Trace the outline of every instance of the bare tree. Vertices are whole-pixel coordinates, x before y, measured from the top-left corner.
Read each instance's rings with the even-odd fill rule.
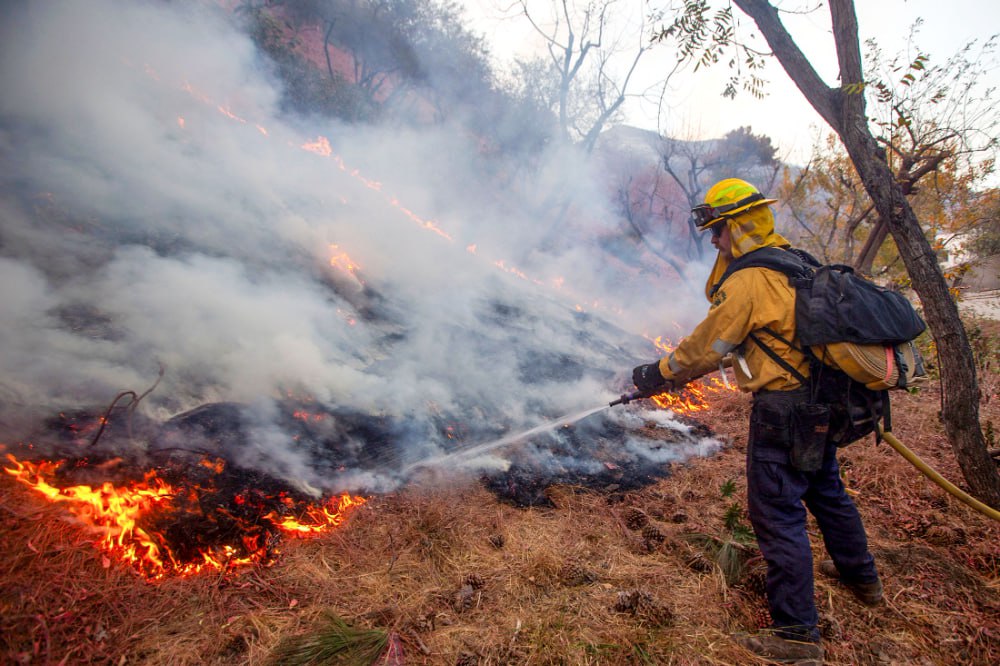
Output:
[[[641,60],[652,48],[644,24],[630,30],[621,29],[616,22],[620,0],[591,0],[581,3],[570,0],[552,0],[550,14],[546,15],[527,0],[518,0],[520,11],[543,41],[547,52],[545,69],[554,81],[548,103],[558,116],[560,128],[565,139],[579,141],[587,153],[591,152],[601,131],[615,116],[630,93],[629,88]]]
[[[607,171],[616,177],[612,185],[614,198],[618,205],[618,212],[628,228],[626,235],[643,246],[651,253],[672,268],[686,283],[690,280],[684,268],[689,258],[677,242],[679,225],[676,218],[685,220],[689,217],[686,208],[680,217],[675,202],[679,197],[676,186],[656,163],[649,160],[645,152],[639,155],[626,150],[607,155]]]

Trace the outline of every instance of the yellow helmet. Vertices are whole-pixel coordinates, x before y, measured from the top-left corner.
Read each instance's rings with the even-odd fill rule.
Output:
[[[755,187],[745,181],[734,178],[728,178],[718,182],[709,189],[705,197],[705,203],[692,209],[692,214],[698,229],[704,231],[725,217],[731,217],[751,208],[776,202],[778,200],[765,198]]]

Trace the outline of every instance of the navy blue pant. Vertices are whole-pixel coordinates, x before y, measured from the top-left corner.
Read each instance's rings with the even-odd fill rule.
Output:
[[[827,443],[821,468],[814,472],[800,472],[789,463],[789,428],[773,423],[775,412],[789,414],[795,395],[767,394],[756,396],[751,416],[747,463],[748,489],[748,511],[762,554],[768,564],[766,589],[773,627],[778,635],[798,640],[819,641],[818,616],[814,598],[813,557],[806,529],[806,506],[816,519],[827,550],[846,582],[874,582],[878,577],[859,512],[846,492],[840,477],[835,445]],[[768,403],[769,424],[761,424],[760,412],[761,402]]]

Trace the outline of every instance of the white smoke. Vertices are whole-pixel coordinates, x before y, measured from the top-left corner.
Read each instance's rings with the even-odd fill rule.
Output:
[[[628,385],[628,369],[657,355],[637,337],[651,322],[696,321],[705,305],[686,308],[679,297],[638,282],[608,290],[600,249],[583,244],[576,223],[561,229],[531,213],[530,198],[499,188],[475,142],[450,127],[415,129],[349,126],[327,120],[293,118],[279,111],[280,89],[248,37],[233,26],[230,14],[196,3],[69,1],[7,4],[0,29],[0,223],[0,309],[0,423],[7,437],[21,437],[43,417],[64,409],[105,405],[120,390],[144,391],[164,368],[163,380],[142,405],[158,421],[210,402],[253,404],[259,426],[240,455],[310,486],[342,484],[315,470],[276,415],[275,401],[293,395],[327,406],[394,418],[393,433],[410,438],[414,456],[438,452],[441,429],[430,422],[440,414],[478,422],[472,432],[518,428],[607,401]],[[593,222],[606,207],[599,178],[585,163],[554,158],[535,178],[535,193],[574,185],[561,194]],[[343,252],[360,267],[354,274],[330,262]]]

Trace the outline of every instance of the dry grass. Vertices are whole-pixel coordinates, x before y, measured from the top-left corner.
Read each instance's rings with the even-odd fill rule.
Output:
[[[416,485],[397,494],[373,498],[339,530],[316,539],[287,541],[276,565],[228,576],[206,575],[151,584],[103,558],[79,526],[67,523],[61,508],[44,503],[6,475],[0,475],[0,662],[40,664],[265,664],[281,639],[306,632],[331,613],[356,627],[386,629],[398,655],[382,663],[449,664],[747,664],[757,662],[728,639],[730,632],[753,629],[768,621],[759,568],[750,567],[744,582],[732,587],[682,537],[691,532],[720,533],[727,504],[718,491],[726,479],[735,479],[742,502],[747,396],[719,395],[703,418],[730,446],[716,456],[676,468],[671,476],[636,493],[616,494],[559,486],[549,492],[556,508],[518,509],[500,503],[476,482]],[[1000,526],[973,512],[924,479],[889,447],[864,441],[843,450],[844,471],[862,513],[885,582],[887,603],[873,610],[861,606],[838,584],[818,577],[816,591],[830,664],[1000,664]],[[937,387],[916,395],[899,395],[894,402],[896,435],[952,481],[963,484],[937,419]],[[983,416],[998,424],[996,382],[991,375]],[[816,529],[812,529],[816,557],[825,556]]]

